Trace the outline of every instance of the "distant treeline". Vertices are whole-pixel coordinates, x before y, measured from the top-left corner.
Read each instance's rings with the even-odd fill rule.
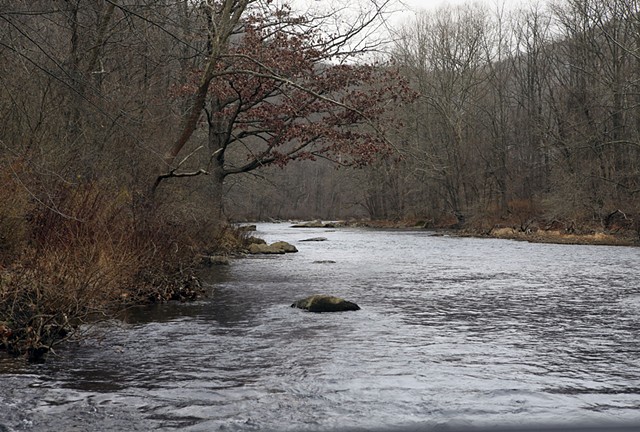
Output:
[[[399,30],[392,56],[419,95],[414,105],[388,108],[403,119],[403,132],[392,139],[398,154],[371,167],[356,171],[336,170],[327,164],[308,165],[268,174],[272,185],[253,179],[234,184],[228,206],[231,215],[262,219],[266,217],[324,217],[414,218],[445,225],[463,222],[483,226],[508,223],[522,225],[538,221],[610,227],[613,213],[619,223],[637,226],[640,203],[640,2],[632,0],[571,0],[544,7],[532,5],[523,10],[509,12],[476,6],[447,7],[422,14]]]

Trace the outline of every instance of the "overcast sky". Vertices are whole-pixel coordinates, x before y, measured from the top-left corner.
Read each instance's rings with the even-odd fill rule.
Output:
[[[546,0],[396,0],[397,4],[392,8],[398,10],[391,22],[399,23],[414,16],[416,11],[425,10],[435,10],[445,5],[458,5],[468,3],[479,3],[484,4],[491,8],[498,8],[498,5],[502,5],[507,9],[515,9],[521,6],[532,3],[541,3]],[[299,7],[303,10],[307,8],[323,8],[331,4],[338,5],[343,8],[345,4],[344,0],[290,0],[295,7]],[[368,0],[359,0],[366,4]],[[350,4],[357,5],[355,1]]]
[[[402,24],[410,22],[417,12],[423,10],[434,11],[441,7],[448,5],[457,5],[479,3],[487,6],[490,10],[497,11],[498,9],[511,10],[526,6],[528,4],[543,4],[549,0],[395,0],[397,2],[389,9],[394,11],[390,17],[389,22],[392,28],[398,29]],[[326,10],[341,9],[345,8],[345,0],[280,0],[291,4],[298,12],[314,14],[313,9]],[[348,8],[353,8],[357,16],[358,5],[366,5],[370,0],[353,0],[346,3]],[[343,15],[347,20],[349,15]]]
[[[519,8],[534,4],[545,4],[548,0],[397,0],[405,5],[407,10],[395,13],[390,22],[395,26],[403,23],[415,16],[416,12],[422,10],[432,11],[446,5],[457,5],[478,3],[485,5],[491,10],[497,12],[499,8],[506,11],[515,10]]]
[[[473,3],[473,1],[467,0],[398,0],[406,4],[411,8],[416,10],[423,9],[433,9],[446,4],[454,4]],[[526,3],[530,3],[530,0],[474,0],[481,3],[485,3],[491,6],[495,6],[497,4],[503,4],[508,8],[514,8]]]

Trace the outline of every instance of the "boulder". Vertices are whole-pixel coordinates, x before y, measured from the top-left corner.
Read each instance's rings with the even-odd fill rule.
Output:
[[[320,242],[329,240],[325,237],[312,237],[314,238],[310,238],[301,240],[303,242]]]
[[[256,244],[254,243],[249,246],[248,252],[251,254],[283,254],[286,252],[281,248],[271,246],[273,245],[261,244]]]
[[[293,253],[298,252],[297,248],[291,244],[287,242],[283,241],[279,241],[270,245],[271,247],[275,247],[280,248],[286,253]]]
[[[279,241],[269,245],[265,244],[255,243],[249,245],[248,253],[252,254],[280,254],[298,252],[297,248],[289,243],[283,241]]]
[[[326,295],[314,295],[295,302],[290,306],[318,313],[325,312],[330,312],[353,311],[358,310],[361,308],[356,304],[338,297]]]

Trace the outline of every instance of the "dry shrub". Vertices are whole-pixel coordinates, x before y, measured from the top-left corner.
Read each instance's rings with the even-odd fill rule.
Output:
[[[129,303],[162,302],[172,300],[187,300],[194,299],[203,292],[199,281],[194,275],[202,245],[194,240],[195,236],[185,227],[178,225],[165,223],[162,219],[149,217],[143,230],[136,229],[130,241],[130,245],[137,259],[122,299]]]
[[[499,206],[495,202],[488,205],[477,206],[470,209],[469,214],[468,225],[470,229],[483,233],[489,233],[493,229],[497,227],[503,227],[507,222],[504,215]]]
[[[227,224],[218,226],[211,237],[215,241],[208,245],[207,252],[211,254],[217,254],[226,255],[236,253],[237,251],[246,249],[251,242],[250,237],[250,232],[243,228]]]
[[[541,214],[540,204],[535,199],[516,199],[509,201],[507,204],[510,222],[517,227],[517,229],[523,232],[527,232],[535,221],[539,219]]]
[[[19,255],[26,245],[29,232],[29,228],[25,216],[29,213],[31,205],[29,201],[29,196],[25,189],[16,182],[13,174],[16,170],[20,170],[20,163],[15,162],[0,165],[1,168],[0,173],[0,198],[0,268],[7,265],[16,260]]]
[[[70,176],[54,175],[43,169],[32,169],[18,162],[4,163],[0,162],[2,187],[0,191],[0,348],[17,355],[25,355],[31,360],[39,360],[56,345],[75,332],[81,324],[114,316],[119,310],[132,304],[192,299],[203,291],[194,274],[202,253],[230,254],[247,247],[247,234],[230,226],[221,225],[219,221],[204,221],[197,215],[190,216],[189,207],[163,206],[133,196],[129,190],[107,180],[84,180]]]
[[[21,249],[14,247],[12,251],[20,256],[3,270],[0,280],[0,347],[15,354],[25,354],[32,360],[37,360],[81,324],[100,316],[107,316],[123,303],[192,298],[200,287],[192,272],[197,246],[184,241],[189,238],[177,227],[168,227],[150,217],[143,229],[139,229],[132,210],[130,194],[125,190],[117,190],[109,185],[96,182],[73,184],[60,182],[47,190],[38,200],[39,204],[20,219],[28,222]]]

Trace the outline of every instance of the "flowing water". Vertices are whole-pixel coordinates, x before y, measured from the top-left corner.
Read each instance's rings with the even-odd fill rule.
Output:
[[[388,231],[357,229],[319,230],[290,228],[285,224],[260,224],[258,233],[268,241],[285,240],[297,245],[299,253],[237,260],[227,267],[213,267],[205,276],[211,295],[194,303],[160,305],[131,312],[123,323],[103,329],[98,336],[64,347],[58,356],[41,365],[23,365],[14,360],[0,359],[0,430],[184,430],[188,431],[301,430],[323,431],[417,425],[423,430],[475,426],[555,424],[640,424],[640,248],[535,244],[511,241],[446,237],[423,231]],[[361,311],[317,315],[288,307],[294,300],[316,293],[334,294],[359,303]],[[300,242],[319,235],[329,239],[323,242]]]

